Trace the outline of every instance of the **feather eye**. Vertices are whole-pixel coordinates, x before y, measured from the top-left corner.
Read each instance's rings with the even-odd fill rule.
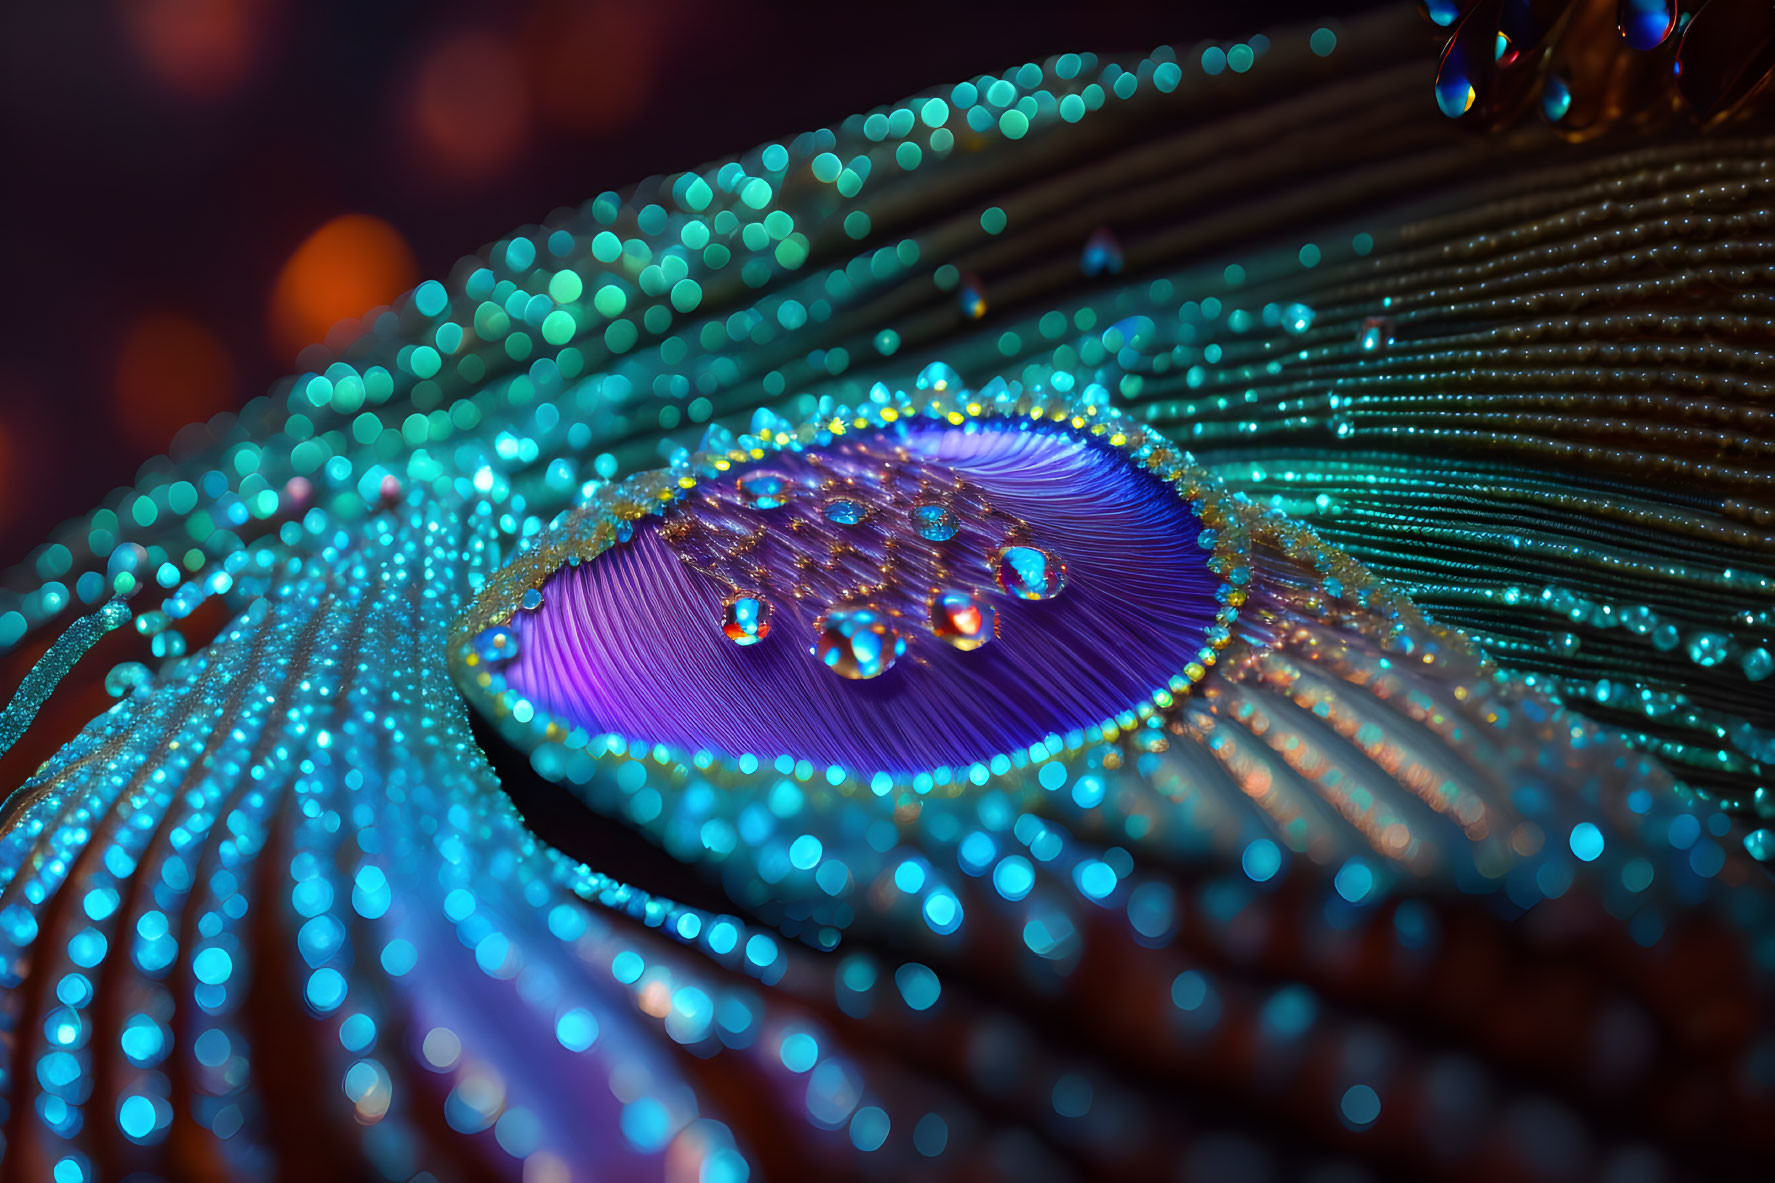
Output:
[[[1125,427],[1095,409],[1101,390],[1037,418],[992,408],[977,416],[874,403],[861,415],[828,415],[785,447],[702,454],[675,471],[639,478],[672,494],[656,511],[608,528],[609,545],[575,558],[523,593],[504,628],[516,655],[497,665],[505,686],[565,727],[721,757],[785,758],[867,781],[881,773],[901,781],[982,763],[1093,728],[1188,684],[1184,667],[1212,657],[1228,633],[1233,558],[1202,520],[1203,503],[1181,494],[1182,469],[1157,472],[1125,446]],[[570,536],[596,535],[606,511],[596,506],[562,528]]]

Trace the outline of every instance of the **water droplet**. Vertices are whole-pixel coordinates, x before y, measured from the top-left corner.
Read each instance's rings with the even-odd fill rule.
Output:
[[[959,650],[970,651],[979,648],[995,636],[996,614],[993,608],[968,592],[952,590],[939,593],[930,603],[930,624],[932,635]]]
[[[1357,335],[1357,344],[1365,352],[1377,352],[1391,347],[1394,340],[1394,324],[1388,317],[1369,317],[1362,322]]]
[[[1664,42],[1676,28],[1677,16],[1675,4],[1665,0],[1619,0],[1617,8],[1617,23],[1621,35],[1634,50],[1647,51],[1654,49]]]
[[[1297,302],[1289,305],[1283,312],[1283,323],[1287,331],[1296,334],[1304,333],[1311,327],[1315,316],[1313,309],[1306,304]]]
[[[781,473],[769,470],[761,470],[739,478],[736,484],[742,501],[748,507],[761,510],[778,508],[786,504],[792,495],[794,486],[790,478]]]
[[[946,541],[954,537],[959,529],[959,517],[946,506],[935,502],[925,502],[914,506],[910,514],[915,532],[922,538],[929,541]]]
[[[939,361],[928,364],[916,378],[916,387],[921,390],[933,390],[939,393],[959,389],[962,385],[960,374],[947,364]]]
[[[1490,77],[1495,67],[1496,32],[1471,19],[1462,21],[1448,43],[1439,66],[1435,83],[1436,101],[1443,115],[1458,119],[1474,107],[1479,97],[1477,85]]]
[[[868,607],[842,607],[831,610],[818,623],[819,639],[812,653],[828,668],[843,677],[857,680],[877,677],[892,667],[905,650],[905,641],[884,615]]]
[[[982,282],[977,275],[970,273],[964,275],[958,290],[958,296],[961,309],[966,317],[977,320],[984,316],[988,308],[988,304]]]
[[[1434,24],[1440,27],[1449,27],[1460,17],[1460,5],[1454,0],[1421,0],[1422,9],[1427,18]]]
[[[755,644],[769,635],[771,610],[768,602],[756,593],[748,591],[736,591],[723,601],[723,633],[736,644],[743,647]]]
[[[843,526],[854,526],[862,523],[868,515],[868,508],[862,502],[852,498],[840,497],[829,501],[824,505],[823,513],[825,520],[833,524]]]
[[[526,610],[537,610],[543,605],[543,597],[539,588],[526,589],[521,598],[521,607]]]
[[[1117,237],[1108,228],[1099,228],[1088,237],[1084,246],[1081,259],[1081,269],[1086,277],[1120,273],[1124,264],[1124,255]]]
[[[137,686],[147,681],[152,676],[146,666],[139,662],[122,662],[114,667],[106,674],[104,681],[105,690],[113,697],[120,698],[126,695]]]
[[[482,630],[473,640],[473,651],[483,663],[494,663],[509,660],[519,652],[518,636],[507,625],[495,625]]]
[[[1562,120],[1569,111],[1572,104],[1572,95],[1568,81],[1560,73],[1551,73],[1543,83],[1541,98],[1541,107],[1543,115],[1549,122],[1556,123]]]
[[[1056,597],[1065,587],[1066,571],[1065,564],[1048,552],[1032,546],[1014,545],[1000,548],[995,560],[996,576],[1000,586],[1007,593],[1024,600],[1041,600]]]

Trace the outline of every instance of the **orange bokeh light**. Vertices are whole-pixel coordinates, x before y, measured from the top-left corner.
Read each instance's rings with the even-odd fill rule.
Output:
[[[417,263],[404,237],[387,222],[362,213],[338,216],[313,232],[287,259],[272,288],[269,311],[270,331],[274,344],[284,357],[293,359],[305,346],[322,340],[341,321],[358,318],[376,306],[388,304],[417,281]]]
[[[182,426],[210,417],[234,404],[234,365],[226,348],[210,328],[181,313],[161,312],[141,317],[125,333],[117,359],[113,387],[113,408],[122,436],[145,450],[162,450]]]
[[[125,34],[146,69],[167,88],[194,98],[212,99],[235,90],[252,69],[275,7],[275,0],[121,0],[120,13]]]
[[[463,181],[484,179],[515,159],[528,137],[531,102],[521,59],[509,43],[487,32],[465,31],[450,35],[433,46],[420,63],[408,100],[410,120],[416,144],[425,162],[446,178]]]

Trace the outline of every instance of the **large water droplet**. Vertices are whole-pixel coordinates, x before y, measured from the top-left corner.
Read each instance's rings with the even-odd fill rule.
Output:
[[[1662,44],[1676,28],[1677,20],[1676,5],[1669,0],[1619,0],[1617,8],[1617,24],[1622,36],[1633,49],[1648,51]]]
[[[523,593],[520,603],[523,610],[534,611],[540,609],[543,603],[543,596],[541,590],[537,588],[530,588]]]
[[[1007,593],[1021,599],[1030,600],[1049,599],[1059,594],[1065,587],[1066,571],[1064,563],[1043,549],[1024,545],[1001,547],[995,559],[995,573],[1000,586]]]
[[[969,651],[979,648],[995,636],[996,614],[993,608],[968,592],[951,590],[939,593],[930,603],[930,627],[933,635],[958,650]]]
[[[736,591],[723,601],[723,631],[730,640],[741,647],[755,644],[769,635],[771,610],[768,602],[756,593],[749,591]]]
[[[1085,276],[1120,273],[1124,263],[1124,255],[1120,244],[1115,235],[1106,228],[1099,228],[1088,237],[1084,246],[1081,259],[1081,268]]]
[[[954,537],[959,529],[959,517],[946,506],[936,502],[925,502],[914,506],[910,515],[915,532],[922,538],[929,541],[946,541]]]
[[[769,470],[760,470],[739,478],[736,484],[742,502],[750,508],[764,510],[779,508],[789,501],[794,489],[792,480],[782,473]]]
[[[905,650],[905,641],[885,616],[869,607],[842,607],[831,610],[818,623],[819,639],[812,651],[821,663],[842,677],[857,680],[877,677],[892,667]]]
[[[841,497],[828,501],[823,508],[823,515],[826,521],[839,526],[854,526],[862,523],[868,517],[868,507],[857,499]]]
[[[495,663],[509,660],[517,655],[519,648],[517,634],[504,624],[487,627],[475,636],[472,647],[474,652],[482,663]]]
[[[1553,73],[1548,75],[1543,84],[1541,98],[1541,109],[1544,116],[1549,122],[1556,123],[1560,122],[1570,110],[1572,103],[1572,95],[1568,81],[1560,73]]]

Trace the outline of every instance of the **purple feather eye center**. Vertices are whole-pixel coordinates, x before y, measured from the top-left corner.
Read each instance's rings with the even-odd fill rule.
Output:
[[[994,423],[961,427],[926,423],[852,432],[815,451],[785,451],[706,480],[592,559],[560,569],[544,583],[541,607],[515,615],[506,683],[564,724],[728,756],[790,757],[864,773],[906,774],[981,761],[1103,722],[1151,698],[1201,646],[1219,605],[1199,522],[1176,490],[1113,447],[1053,425]]]

